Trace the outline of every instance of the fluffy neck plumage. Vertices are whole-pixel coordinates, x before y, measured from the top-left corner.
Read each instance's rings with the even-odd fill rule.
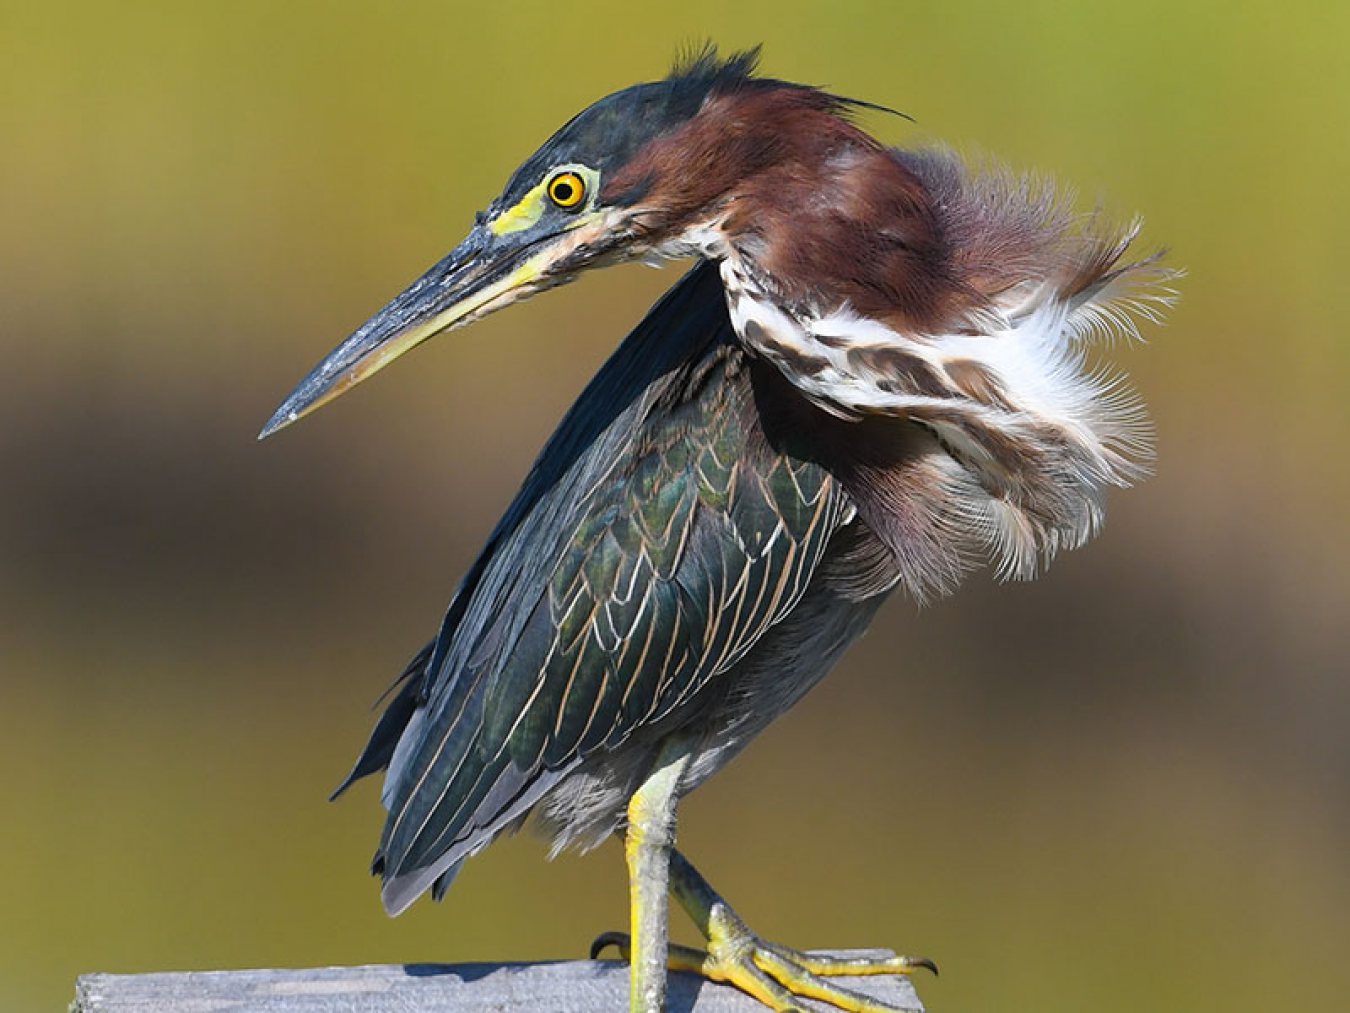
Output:
[[[941,523],[953,560],[928,590],[941,588],[963,559],[988,555],[1004,576],[1028,577],[1060,549],[1076,547],[1097,532],[1103,516],[1105,489],[1137,480],[1150,457],[1150,432],[1142,405],[1121,378],[1088,367],[1086,340],[1105,331],[1133,332],[1132,314],[1153,318],[1172,296],[1155,261],[1125,262],[1136,228],[1113,229],[1096,220],[1079,223],[1050,186],[997,169],[975,177],[948,153],[910,154],[877,150],[839,156],[832,169],[846,180],[878,157],[893,161],[903,185],[867,185],[876,175],[858,176],[838,200],[807,203],[793,220],[764,219],[736,229],[735,209],[702,231],[720,265],[731,320],[743,344],[775,365],[810,402],[843,419],[891,418],[931,434],[934,473],[950,512]],[[896,515],[893,500],[873,518],[883,538]],[[890,541],[897,553],[913,532],[898,528]],[[869,209],[890,226],[864,225]]]
[[[813,404],[844,420],[887,419],[922,431],[930,442],[936,538],[950,558],[910,589],[921,595],[947,587],[968,559],[986,555],[1007,576],[1029,576],[1059,550],[1085,542],[1100,527],[1106,487],[1133,482],[1149,457],[1149,431],[1143,409],[1123,381],[1087,366],[1084,340],[1101,331],[1132,330],[1131,312],[1151,318],[1171,297],[1153,260],[1125,263],[1134,231],[1078,220],[1052,185],[995,168],[974,175],[949,152],[907,153],[886,149],[839,115],[840,102],[811,89],[759,88],[715,97],[679,131],[648,146],[611,186],[642,189],[644,208],[634,228],[653,250],[670,255],[698,254],[719,262],[732,322],[744,346],[771,363]],[[913,530],[895,520],[904,491],[885,493],[886,475],[873,476],[859,504],[877,530],[898,555],[912,550]]]

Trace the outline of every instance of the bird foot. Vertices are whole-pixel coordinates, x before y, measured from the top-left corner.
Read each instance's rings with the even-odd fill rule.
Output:
[[[766,941],[754,934],[730,908],[720,903],[710,917],[707,950],[671,944],[668,962],[670,970],[694,973],[713,981],[734,985],[778,1013],[807,1013],[801,999],[814,1000],[851,1013],[892,1013],[906,1009],[868,996],[828,980],[833,977],[890,974],[908,974],[920,967],[937,973],[937,967],[930,959],[902,956],[834,958],[807,953]],[[590,949],[592,959],[609,946],[615,946],[624,960],[631,957],[631,939],[626,933],[610,932],[597,937]]]

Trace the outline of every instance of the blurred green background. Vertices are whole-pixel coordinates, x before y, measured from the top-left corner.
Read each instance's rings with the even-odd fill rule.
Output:
[[[867,120],[893,144],[939,139],[1077,184],[1083,203],[1147,215],[1146,237],[1189,271],[1168,327],[1112,352],[1146,394],[1160,430],[1157,478],[1115,498],[1106,536],[1032,585],[997,586],[986,577],[923,613],[898,599],[821,689],[683,807],[686,848],[763,934],[802,946],[888,945],[937,957],[945,974],[920,986],[932,1010],[1335,1009],[1350,995],[1350,680],[1346,676],[1349,345],[1344,304],[1350,247],[1350,5],[776,3],[133,3],[0,5],[0,318],[5,369],[0,407],[0,666],[0,869],[0,1009],[60,1008],[80,971],[580,957],[593,933],[623,925],[626,881],[617,847],[548,864],[537,840],[507,839],[470,864],[446,901],[386,920],[365,869],[382,817],[371,782],[335,806],[323,801],[365,740],[371,702],[435,628],[448,596],[551,427],[605,355],[677,273],[615,268],[431,344],[343,401],[263,446],[253,436],[283,395],[323,353],[454,243],[518,162],[570,115],[603,93],[663,74],[678,47],[710,37],[728,48],[765,42],[765,71],[904,109],[919,121]]]

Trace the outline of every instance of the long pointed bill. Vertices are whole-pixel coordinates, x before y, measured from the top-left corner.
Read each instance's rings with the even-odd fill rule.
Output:
[[[262,440],[350,389],[407,351],[441,331],[470,322],[556,282],[548,278],[549,268],[567,255],[575,244],[555,239],[523,244],[493,236],[489,230],[478,226],[460,246],[424,274],[332,352],[292,392],[258,435]]]

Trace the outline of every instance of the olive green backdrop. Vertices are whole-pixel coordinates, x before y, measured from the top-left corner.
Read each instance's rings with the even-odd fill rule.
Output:
[[[1347,670],[1347,263],[1350,259],[1350,6],[1301,4],[610,3],[552,0],[546,3],[96,3],[0,5],[0,342],[0,1009],[61,1009],[79,971],[580,957],[594,933],[623,925],[626,884],[617,847],[547,863],[537,840],[507,839],[470,864],[446,901],[388,921],[364,870],[381,822],[374,783],[332,806],[323,801],[367,735],[370,703],[435,628],[452,589],[551,427],[600,361],[676,274],[632,266],[597,275],[425,347],[339,403],[261,446],[252,437],[288,389],[323,353],[454,243],[517,163],[572,113],[608,91],[662,74],[679,46],[711,37],[727,48],[765,42],[765,71],[904,109],[919,123],[869,115],[867,123],[894,144],[938,139],[1076,183],[1082,204],[1147,215],[1146,237],[1189,271],[1169,327],[1112,351],[1146,393],[1160,430],[1158,476],[1115,498],[1105,536],[1029,586],[975,579],[958,597],[921,612],[899,599],[820,690],[684,807],[680,834],[689,851],[765,935],[803,946],[887,945],[937,957],[944,977],[920,983],[933,1011],[1330,1010],[1350,995],[1350,681]]]

